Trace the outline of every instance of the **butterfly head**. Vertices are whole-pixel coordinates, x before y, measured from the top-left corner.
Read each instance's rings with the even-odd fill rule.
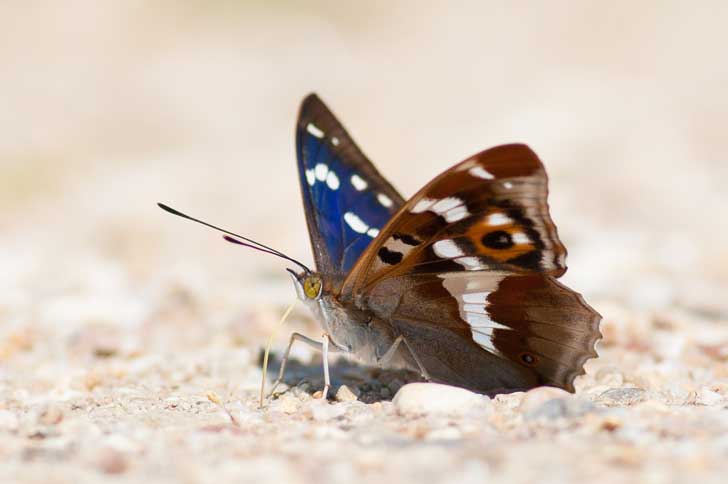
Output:
[[[315,272],[307,272],[305,271],[299,274],[291,269],[287,269],[290,274],[291,274],[298,297],[305,302],[315,301],[321,298],[323,291],[323,281],[321,275]]]

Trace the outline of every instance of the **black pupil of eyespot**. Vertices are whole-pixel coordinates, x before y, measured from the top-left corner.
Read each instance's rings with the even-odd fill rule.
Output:
[[[513,241],[511,235],[505,231],[500,230],[487,233],[482,237],[481,241],[483,245],[489,248],[496,249],[505,249],[509,248],[513,246]]]
[[[529,354],[523,354],[521,357],[524,362],[528,364],[532,364],[535,360],[533,356]]]

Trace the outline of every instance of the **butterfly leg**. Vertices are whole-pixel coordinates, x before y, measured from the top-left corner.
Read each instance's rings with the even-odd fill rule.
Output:
[[[329,340],[329,336],[326,332],[322,336],[322,344],[321,342],[324,376],[324,381],[325,383],[322,396],[322,400],[327,400],[327,396],[330,386],[330,380],[328,362]]]
[[[390,361],[401,344],[404,343],[404,345],[410,353],[418,367],[422,377],[429,381],[431,380],[428,373],[416,355],[403,335],[399,335],[383,355],[377,359],[378,365],[385,367]]]
[[[278,375],[268,395],[269,397],[273,395],[278,385],[282,382],[292,346],[295,341],[300,341],[305,343],[309,346],[319,351],[323,351],[323,344],[299,333],[293,332],[289,340],[289,343],[282,359]],[[325,365],[326,370],[329,369]],[[326,361],[325,357],[323,361]]]
[[[399,346],[404,339],[400,334],[393,343],[382,356],[377,358],[377,364],[382,367],[387,366],[394,355]]]
[[[401,335],[398,337],[401,338],[416,363],[423,378],[428,381],[431,381],[431,378],[419,359],[405,338]]]

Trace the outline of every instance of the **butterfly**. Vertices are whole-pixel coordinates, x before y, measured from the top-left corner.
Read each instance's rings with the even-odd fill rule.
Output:
[[[319,97],[313,93],[303,100],[296,125],[296,151],[301,192],[315,263],[314,270],[276,250],[238,235],[226,239],[282,257],[297,264],[302,271],[289,269],[299,298],[310,308],[324,331],[320,341],[294,332],[282,361],[276,385],[282,380],[291,347],[298,340],[323,352],[325,398],[329,389],[328,352],[339,352],[356,356],[365,363],[415,371],[428,381],[450,384],[486,394],[525,390],[546,384],[574,392],[574,378],[583,373],[586,360],[597,357],[594,344],[602,337],[599,331],[600,315],[576,292],[557,281],[566,271],[566,250],[551,219],[547,202],[547,174],[537,155],[525,144],[499,145],[476,154],[438,175],[407,201],[382,176]]]

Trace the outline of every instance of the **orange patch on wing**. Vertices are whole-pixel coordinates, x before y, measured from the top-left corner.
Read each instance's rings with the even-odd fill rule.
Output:
[[[478,250],[479,254],[483,255],[500,262],[504,262],[537,249],[530,240],[527,242],[517,242],[513,239],[520,237],[516,234],[522,234],[527,237],[523,226],[515,223],[501,211],[490,211],[482,218],[467,230],[466,235]],[[483,238],[489,234],[503,232],[508,233],[512,243],[508,247],[500,248],[490,247],[484,244]],[[509,221],[505,223],[495,225],[488,222],[490,215],[501,215]]]

